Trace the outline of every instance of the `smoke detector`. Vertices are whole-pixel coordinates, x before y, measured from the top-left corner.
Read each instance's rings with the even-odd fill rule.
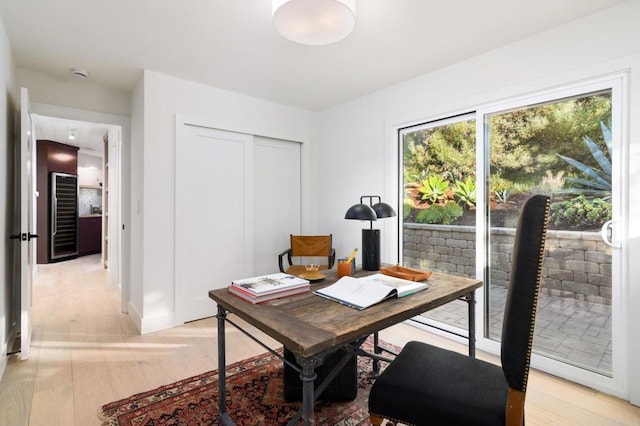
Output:
[[[75,67],[72,67],[70,70],[71,74],[76,77],[84,79],[88,78],[89,74],[89,72],[83,69]]]

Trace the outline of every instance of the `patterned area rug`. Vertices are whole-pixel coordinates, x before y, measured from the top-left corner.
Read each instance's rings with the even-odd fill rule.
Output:
[[[205,425],[218,425],[218,404],[219,398],[217,369],[124,399],[104,405],[98,414],[104,425],[114,426]],[[227,367],[227,410],[232,420],[238,425],[283,425],[297,413],[300,403],[287,403],[284,398],[284,390],[282,360],[267,352],[263,354],[231,365]],[[370,358],[358,357],[358,393],[355,401],[343,402],[320,401],[315,404],[315,422],[320,425],[333,425],[352,426],[369,424],[367,405],[369,390],[374,381]],[[365,341],[364,348],[369,350],[372,345]]]

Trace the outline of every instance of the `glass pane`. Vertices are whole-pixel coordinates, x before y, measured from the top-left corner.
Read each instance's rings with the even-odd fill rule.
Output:
[[[402,184],[404,189],[403,210],[403,265],[445,272],[468,277],[475,277],[475,215],[476,195],[475,186],[476,152],[475,121],[467,116],[407,129],[401,133],[403,166]],[[460,301],[455,301],[440,308],[428,312],[425,316],[462,329],[468,329],[467,303]]]
[[[505,298],[511,263],[511,250],[520,206],[530,195],[542,193],[552,196],[551,214],[543,270],[543,280],[538,309],[534,342],[534,352],[603,374],[611,376],[612,353],[611,348],[611,252],[600,236],[600,228],[612,217],[610,144],[611,100],[610,92],[587,95],[495,114],[488,116],[485,124],[489,142],[489,179],[487,204],[490,234],[487,254],[490,265],[486,297],[487,315],[486,333],[490,339],[500,340]]]

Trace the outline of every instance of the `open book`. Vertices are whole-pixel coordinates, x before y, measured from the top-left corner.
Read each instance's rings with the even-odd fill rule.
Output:
[[[360,278],[355,278],[347,276],[340,278],[336,283],[321,289],[315,291],[314,293],[318,295],[346,305],[361,310],[378,303],[389,298],[398,297],[402,297],[425,289],[428,287],[427,283],[410,281],[381,274],[376,274]]]

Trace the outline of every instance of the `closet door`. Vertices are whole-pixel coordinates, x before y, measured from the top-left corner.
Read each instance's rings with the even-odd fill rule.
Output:
[[[253,273],[253,136],[182,123],[177,132],[176,146],[175,290],[177,324],[216,315],[216,304],[208,298],[208,290],[225,287],[233,280]]]
[[[300,216],[301,190],[300,159],[301,147],[300,143],[286,141],[255,136],[254,153],[254,275],[260,275],[278,272],[277,254],[289,247],[289,235],[300,233]]]
[[[232,280],[277,272],[277,255],[289,245],[289,234],[300,233],[300,143],[291,142],[214,129],[186,123],[177,122],[176,152],[175,285],[176,324],[216,315],[216,304],[208,298],[208,290],[226,287]]]

